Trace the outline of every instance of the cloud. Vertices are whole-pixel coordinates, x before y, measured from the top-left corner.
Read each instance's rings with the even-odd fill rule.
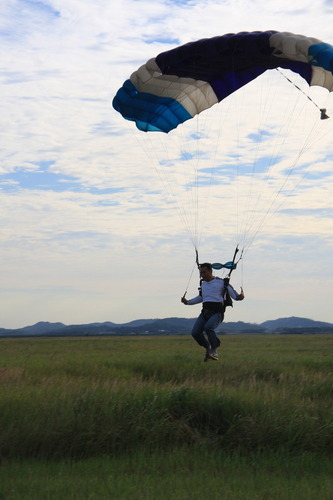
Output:
[[[59,0],[31,1],[17,0],[3,4],[0,17],[0,42],[3,50],[0,68],[2,145],[0,153],[1,234],[2,284],[1,326],[21,326],[40,319],[73,322],[108,320],[122,322],[142,316],[195,315],[197,310],[185,309],[177,302],[194,264],[193,242],[197,243],[205,260],[229,260],[234,250],[235,234],[254,240],[244,259],[244,277],[249,280],[249,305],[237,310],[237,319],[254,320],[280,316],[286,312],[272,303],[262,312],[254,305],[256,294],[267,295],[267,273],[277,276],[286,266],[280,256],[290,256],[289,272],[300,283],[309,260],[313,263],[313,274],[308,278],[319,297],[330,293],[332,212],[331,191],[332,127],[330,120],[316,123],[320,112],[293,88],[288,109],[297,103],[297,110],[281,131],[281,111],[287,110],[286,91],[279,93],[282,77],[270,74],[266,86],[256,82],[245,92],[226,100],[219,113],[208,113],[185,136],[141,137],[133,125],[127,123],[110,107],[114,94],[133,70],[158,53],[195,39],[231,32],[272,29],[303,32],[332,43],[331,26],[332,9],[328,2],[286,2],[272,4],[262,1],[159,1],[127,0],[117,1]],[[316,101],[333,113],[328,93],[310,89]],[[332,320],[328,300],[318,305],[322,320]],[[326,273],[324,286],[314,275],[318,260]],[[295,313],[307,314],[307,306],[311,301],[304,292],[303,303]],[[285,283],[274,280],[274,294],[282,293]],[[283,138],[291,133],[294,139],[288,142]],[[293,298],[290,291],[286,310]],[[234,275],[238,285],[242,274]]]

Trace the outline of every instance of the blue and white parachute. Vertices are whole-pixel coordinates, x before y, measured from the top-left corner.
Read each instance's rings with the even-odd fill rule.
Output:
[[[162,53],[151,59],[132,74],[118,91],[113,101],[113,106],[123,117],[136,123],[137,128],[143,131],[159,131],[167,133],[186,121],[222,100],[269,69],[284,68],[299,74],[310,85],[317,85],[333,91],[333,46],[314,38],[286,32],[268,31],[256,31],[224,35],[192,42]]]
[[[273,31],[254,31],[228,34],[194,41],[159,54],[133,72],[113,98],[113,108],[131,123],[129,128],[147,156],[148,162],[138,161],[143,175],[150,175],[148,166],[153,165],[161,180],[168,198],[175,207],[196,249],[200,246],[206,234],[218,234],[223,243],[216,243],[224,252],[227,245],[238,245],[246,252],[263,226],[270,222],[270,227],[289,227],[282,211],[283,205],[295,198],[308,170],[317,164],[322,168],[331,135],[331,120],[322,122],[312,106],[308,106],[307,97],[322,113],[320,118],[327,118],[325,111],[333,85],[333,46],[315,38],[293,33]],[[234,270],[237,263],[229,262],[222,264],[214,262],[214,269]],[[320,95],[321,110],[309,96]],[[309,151],[316,153],[303,160],[303,155]],[[310,91],[307,86],[318,86]],[[323,93],[326,101],[322,102]]]

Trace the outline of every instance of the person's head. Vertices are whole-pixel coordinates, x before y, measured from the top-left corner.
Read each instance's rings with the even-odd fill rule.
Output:
[[[200,275],[201,278],[205,281],[210,281],[213,277],[213,271],[212,267],[210,263],[204,263],[199,265]]]

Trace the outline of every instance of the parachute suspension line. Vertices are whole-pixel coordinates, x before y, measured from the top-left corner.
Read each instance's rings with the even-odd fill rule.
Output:
[[[260,210],[264,212],[260,220],[253,224],[254,220],[248,224],[246,235],[244,239],[244,253],[248,250],[252,244],[257,234],[267,220],[269,218],[278,212],[286,201],[284,198],[278,207],[277,202],[279,197],[285,188],[302,156],[315,142],[314,135],[320,133],[319,128],[319,122],[316,120],[312,122],[312,127],[302,135],[302,144],[300,144],[300,149],[296,157],[292,163],[280,185],[276,190],[275,194],[267,205],[266,210]],[[273,186],[277,182],[271,174],[271,168],[277,160],[277,168],[280,161],[279,156],[286,142],[286,138],[295,127],[295,123],[299,123],[299,119],[301,111],[299,111],[297,117],[295,112],[296,104],[294,99],[292,109],[292,113],[287,113],[292,116],[287,120],[282,121],[286,124],[286,129],[281,133],[282,125],[280,131],[277,135],[276,144],[274,148],[277,149],[275,156],[273,154],[269,163],[269,168],[265,177],[264,183]],[[262,193],[260,192],[252,212],[253,217],[257,209]],[[304,95],[315,104],[298,86],[293,84],[296,90],[301,90],[298,94],[300,96]],[[298,186],[307,174],[306,171],[297,183]],[[283,73],[279,72],[286,80],[290,81]],[[284,138],[278,145],[278,137]],[[297,186],[291,186],[291,189],[295,189]],[[290,108],[286,107],[286,111]],[[302,118],[302,123],[305,121]]]
[[[188,289],[188,288],[192,279],[194,271],[195,268],[200,269],[198,250],[196,246],[195,248],[195,262],[190,273],[190,274],[185,290],[183,297],[184,299],[187,293]]]
[[[178,147],[177,170],[178,179],[176,183],[179,187],[179,192],[180,204],[182,202],[183,218],[186,223],[187,231],[190,239],[194,247],[197,245],[198,210],[197,163],[196,155],[191,152],[190,143],[186,130],[186,125],[180,125],[175,133],[176,136],[179,141]]]
[[[254,153],[254,157],[252,161],[250,184],[247,194],[247,200],[245,201],[245,205],[246,209],[243,212],[243,216],[241,224],[239,238],[242,234],[243,241],[246,241],[246,236],[249,228],[253,224],[253,220],[256,207],[258,205],[261,194],[260,190],[257,200],[253,209],[249,211],[249,207],[251,207],[251,200],[253,195],[254,187],[254,182],[257,165],[258,158],[260,154],[262,138],[262,125],[263,117],[266,116],[267,110],[267,96],[265,100],[263,98],[264,79],[262,77],[261,82],[261,95],[259,115],[260,119],[257,127],[256,138],[256,143]]]
[[[247,98],[243,88],[235,94],[235,104],[237,107],[237,116],[240,119],[236,119],[236,144],[237,152],[235,156],[236,167],[236,231],[238,244],[237,248],[242,241],[242,247],[246,238],[248,229],[253,224],[253,220],[255,213],[255,209],[250,209],[255,193],[257,180],[255,180],[255,176],[257,167],[258,159],[260,155],[263,132],[263,119],[268,113],[267,108],[272,105],[272,99],[269,99],[269,94],[266,90],[266,98],[261,98],[259,105],[259,122],[255,133],[256,139],[253,154],[253,159],[247,162],[250,167],[249,178],[246,187],[246,194],[242,196],[241,185],[241,179],[243,182],[243,173],[241,169],[246,168],[246,162],[241,165],[241,156],[240,152],[242,148],[240,136],[241,122],[243,118],[243,111]],[[261,96],[263,96],[265,87],[265,82],[262,77],[259,81],[261,84]],[[260,201],[260,193],[259,197],[256,204]]]
[[[282,190],[293,169],[297,162],[294,162],[290,172],[288,173],[279,189],[274,193],[270,195],[267,186],[275,184],[274,177],[274,168],[282,150],[286,143],[286,137],[288,137],[293,127],[293,122],[292,117],[294,116],[297,102],[289,97],[289,102],[286,106],[284,113],[285,118],[281,121],[281,125],[275,134],[275,139],[272,143],[272,151],[267,166],[267,170],[263,179],[261,180],[262,188],[258,190],[258,195],[253,207],[252,205],[251,217],[248,222],[245,241],[248,240],[253,241],[259,230],[263,225],[266,219],[266,217],[271,211],[275,201]],[[263,214],[258,223],[258,218],[254,216],[257,212],[260,204],[261,203]],[[277,98],[273,96],[270,98],[268,92],[267,97],[270,107],[276,102]],[[262,198],[266,190],[268,197],[267,202]],[[271,89],[275,85],[268,85],[267,88]],[[260,148],[261,146],[261,142],[262,134],[260,134]]]
[[[242,233],[242,229],[244,225],[244,218],[245,216],[241,209],[241,202],[240,195],[241,191],[240,180],[241,178],[240,161],[241,142],[240,137],[240,124],[239,122],[243,115],[244,95],[243,88],[242,90],[234,95],[235,101],[236,113],[232,114],[235,118],[236,138],[236,152],[235,156],[236,170],[236,180],[235,185],[236,193],[236,241],[240,240]],[[232,61],[232,65],[234,71],[235,68],[235,60],[233,56]],[[243,213],[242,218],[240,215],[241,211]]]
[[[247,245],[244,249],[244,255],[252,244],[255,238],[260,230],[267,221],[274,215],[281,210],[287,199],[283,199],[279,205],[276,205],[277,200],[283,191],[287,183],[304,152],[309,148],[310,138],[314,139],[313,140],[314,145],[317,141],[313,137],[316,127],[318,122],[316,121],[311,128],[308,133],[306,137],[303,145],[296,157],[290,166],[288,171],[282,183],[279,188],[276,192],[270,204],[267,208],[257,226],[255,230],[252,234],[248,241]],[[293,187],[293,191],[300,185],[311,169],[311,166],[299,179],[297,183]]]
[[[307,94],[297,85],[290,79],[278,68],[275,69],[290,83],[298,90],[305,95],[310,102],[319,110],[321,114],[320,117],[321,120],[328,119],[329,117],[326,113],[327,110],[324,108],[319,108],[319,107],[308,94]]]
[[[261,229],[268,220],[281,209],[284,202],[282,202],[278,207],[274,208],[275,204],[294,168],[298,164],[298,159],[302,156],[299,154],[297,158],[293,164],[290,168],[288,173],[279,189],[275,194],[269,205],[256,225],[255,229],[251,228],[253,233],[249,233],[246,243],[244,247],[244,255],[252,245],[257,235]]]
[[[261,90],[259,94],[261,97],[257,105],[256,111],[258,122],[251,136],[254,146],[252,151],[253,159],[250,158],[243,164],[242,169],[249,167],[249,172],[246,178],[246,190],[243,194],[242,208],[240,204],[240,178],[244,183],[244,177],[240,171],[240,157],[239,152],[237,158],[237,231],[239,245],[242,241],[242,246],[246,246],[246,241],[248,236],[256,222],[258,215],[259,205],[267,188],[266,183],[267,179],[271,176],[271,168],[274,163],[272,155],[268,162],[266,176],[264,180],[257,171],[259,165],[262,171],[262,166],[259,162],[261,155],[263,141],[267,136],[265,124],[265,120],[271,113],[271,109],[275,100],[274,95],[276,95],[277,90],[274,85],[267,85],[267,79],[273,72],[268,72],[257,80],[257,84],[261,86]],[[238,132],[238,151],[240,150]],[[246,138],[250,138],[249,133]],[[274,94],[271,93],[275,90]]]
[[[236,125],[236,153],[235,157],[236,167],[236,240],[238,241],[240,237],[241,228],[242,222],[240,222],[240,211],[241,213],[240,204],[240,127]],[[238,112],[239,108],[238,101],[236,98],[237,112],[237,116],[242,113]],[[244,214],[243,219],[244,221]]]
[[[174,188],[178,188],[177,201],[178,199],[178,206],[181,205],[182,217],[190,239],[194,247],[197,245],[198,209],[197,167],[197,159],[186,146],[188,143],[188,138],[186,130],[186,125],[180,125],[177,129],[171,133],[173,138],[177,138],[177,165],[176,169],[177,175],[180,179],[174,183]]]
[[[203,237],[206,227],[203,223],[206,219],[206,215],[211,199],[215,169],[216,169],[219,144],[221,135],[223,130],[221,124],[223,119],[222,114],[222,106],[221,103],[214,109],[210,109],[208,113],[197,114],[196,119],[197,126],[196,135],[196,186],[198,218],[197,245],[198,247]],[[206,158],[203,153],[208,144],[211,155],[211,160],[209,157],[209,168],[202,165]],[[205,189],[206,191],[203,196],[199,196],[200,189]],[[201,206],[199,202],[201,199]],[[202,181],[200,177],[202,175]]]
[[[206,219],[206,214],[208,210],[210,201],[211,201],[214,176],[216,168],[220,140],[222,132],[223,110],[222,104],[220,103],[218,108],[215,109],[215,116],[210,119],[210,115],[206,117],[201,115],[201,124],[198,135],[199,138],[197,155],[198,159],[201,157],[200,146],[200,140],[204,130],[204,140],[212,136],[211,132],[213,129],[213,136],[217,133],[216,137],[213,141],[213,146],[210,151],[212,153],[212,157],[209,168],[204,170],[207,175],[204,180],[204,185],[207,186],[207,190],[205,194],[202,198],[203,200],[202,213],[200,218],[201,222],[200,230],[198,236],[198,246],[201,241],[205,227],[203,223]],[[215,122],[216,118],[217,114],[217,123]],[[213,114],[214,110],[211,110],[212,114]],[[199,116],[198,121],[199,123]]]
[[[238,240],[242,242],[242,246],[246,246],[246,241],[251,230],[256,221],[258,208],[261,199],[264,191],[267,190],[265,179],[260,179],[259,174],[257,178],[258,159],[260,158],[264,136],[265,125],[264,121],[270,114],[270,110],[275,99],[272,95],[272,91],[275,85],[266,85],[268,76],[267,73],[257,80],[261,86],[260,97],[257,110],[258,121],[253,136],[255,136],[254,142],[253,157],[248,163],[251,168],[249,175],[250,178],[246,186],[246,193],[242,211],[243,215],[238,232]],[[271,156],[271,160],[268,163],[268,170],[266,173],[266,179],[269,178],[273,161]],[[237,176],[237,192],[239,189],[239,182]],[[239,171],[239,159],[236,170]],[[237,212],[237,219],[240,217]],[[238,213],[241,208],[237,208]],[[237,200],[240,196],[237,194]]]
[[[198,117],[196,116],[192,123],[188,123],[178,126],[177,129],[168,134],[168,138],[172,135],[173,138],[178,140],[176,145],[177,149],[177,167],[175,170],[178,178],[173,186],[175,190],[178,186],[177,205],[181,205],[183,223],[195,249],[198,244],[199,239],[198,235],[200,224],[199,215],[200,217],[199,196],[199,177],[200,157],[198,153],[198,142],[195,138],[199,136],[198,129]],[[195,132],[191,133],[191,128],[195,128]]]
[[[186,285],[184,295],[183,293],[183,297],[184,299],[186,295],[191,281],[193,276],[194,271],[197,265],[197,261],[193,266],[191,271],[190,274],[188,281]],[[197,253],[197,250],[196,251]]]
[[[200,165],[199,148],[198,139],[195,142],[195,163],[193,166],[194,173],[193,171],[194,178],[193,183],[193,201],[194,223],[193,231],[194,235],[194,247],[197,254],[197,246],[199,243],[198,235],[199,227],[199,169]],[[199,132],[199,119],[197,114],[195,122],[196,122],[196,135],[198,138]]]
[[[170,143],[177,143],[172,136],[168,133],[168,148],[165,143],[167,133],[158,132],[151,134],[147,133],[143,134],[135,129],[129,127],[136,141],[141,149],[144,153],[157,174],[163,189],[166,193],[170,201],[175,205],[177,215],[182,225],[186,230],[190,239],[195,247],[196,243],[194,237],[193,228],[189,220],[188,210],[186,208],[186,202],[180,190],[179,183],[175,182],[172,176],[166,175],[166,171],[175,160],[170,159],[169,151],[171,150]],[[162,149],[164,155],[163,162],[161,159],[160,149]],[[159,142],[157,147],[155,141]]]
[[[280,172],[283,167],[282,161],[287,161],[284,153],[288,138],[299,122],[301,113],[305,108],[296,102],[303,99],[304,95],[295,88],[297,99],[294,94],[289,95],[287,105],[282,107],[284,118],[279,120],[280,124],[273,134],[264,122],[271,114],[279,87],[274,84],[276,72],[270,71],[266,76],[270,75],[273,80],[269,86],[262,82],[262,94],[259,105],[260,112],[258,116],[257,133],[252,135],[257,138],[252,151],[254,158],[248,163],[252,170],[246,179],[246,201],[242,200],[240,191],[241,169],[245,169],[246,165],[240,166],[241,147],[239,135],[240,128],[238,123],[234,137],[237,147],[237,152],[234,156],[234,160],[237,167],[236,185],[236,193],[237,237],[239,244],[243,249],[243,256],[250,247],[264,223],[280,209],[277,205],[281,194],[286,188],[287,182],[295,182],[292,175],[302,155],[309,145],[308,137],[312,136],[314,127],[320,125],[318,121],[312,121],[312,129],[302,134],[301,144],[296,159],[285,174],[280,179]],[[267,163],[263,172],[263,164],[258,162],[261,157],[262,146],[270,145],[271,155],[264,159]],[[239,99],[242,95],[241,91],[237,96],[238,98],[234,104],[234,115],[242,117],[239,113]],[[245,206],[241,209],[241,201]]]
[[[314,134],[316,123],[314,124],[306,139],[303,147],[295,159],[288,172],[286,177],[285,177],[284,181],[276,195],[275,199],[277,199],[280,194],[283,190],[296,165],[297,165],[299,160],[306,150],[311,146],[310,142],[310,138],[312,138]],[[307,171],[305,171],[298,181],[293,187],[293,191],[299,186],[311,170],[314,165],[311,165]],[[272,211],[270,215],[273,215],[279,211],[282,207],[286,200],[282,200],[280,204]],[[315,139],[314,142],[315,144]]]
[[[188,177],[186,182],[188,186],[188,192],[192,194],[189,204],[192,209],[188,216],[192,216],[192,235],[191,239],[195,249],[199,248],[202,239],[207,228],[204,223],[209,204],[211,200],[211,192],[214,185],[214,175],[217,162],[219,142],[222,131],[221,123],[223,118],[220,106],[219,112],[215,107],[215,115],[212,109],[205,113],[199,114],[194,117],[195,131],[185,134],[182,142],[183,146],[182,156],[187,155],[192,168],[185,165],[185,172]],[[203,153],[207,148],[209,145],[210,156],[208,159],[209,163],[209,167],[204,166],[207,158]],[[189,122],[186,122],[186,129],[190,129]],[[201,196],[201,191],[205,191],[202,195]],[[211,139],[213,133],[213,141]]]

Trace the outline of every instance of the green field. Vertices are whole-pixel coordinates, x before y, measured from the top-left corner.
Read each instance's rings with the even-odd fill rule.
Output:
[[[203,363],[203,353],[190,336],[138,337],[32,338],[0,339],[1,358],[0,375],[0,500],[23,499],[31,500],[58,499],[220,499],[237,500],[272,499],[331,500],[333,496],[333,335],[249,336],[223,336],[220,360]]]

